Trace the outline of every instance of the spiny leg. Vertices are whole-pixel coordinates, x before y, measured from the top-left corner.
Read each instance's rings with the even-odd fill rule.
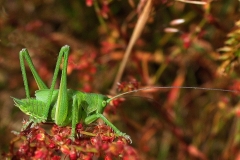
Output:
[[[29,88],[27,79],[25,66],[24,63],[24,57],[26,61],[29,66],[30,69],[38,86],[38,87],[40,90],[43,89],[48,89],[48,88],[42,80],[38,74],[35,68],[31,59],[27,50],[28,49],[22,49],[19,54],[20,56],[20,63],[23,79],[26,95],[27,98],[30,98]]]
[[[48,88],[44,82],[42,80],[38,74],[36,70],[29,54],[27,49],[22,49],[19,54],[21,70],[22,72],[23,80],[25,89],[26,97],[28,100],[30,97],[30,93],[28,83],[26,72],[25,66],[24,63],[24,57],[30,69],[37,84],[39,89],[48,89]],[[33,119],[34,118],[30,116],[29,121],[26,122],[23,126],[21,130],[23,131],[24,130],[31,124],[34,123]]]
[[[70,139],[71,138],[74,142],[75,138],[76,126],[79,122],[80,118],[81,120],[82,112],[82,108],[80,107],[78,101],[79,103],[79,96],[78,98],[75,94],[75,96],[73,96],[73,100],[72,113],[71,112],[72,116],[72,126]]]
[[[59,91],[58,95],[56,108],[55,119],[56,124],[60,124],[66,119],[68,111],[68,104],[67,85],[67,66],[68,62],[69,46],[66,45],[62,47],[59,53],[53,77],[51,86],[49,92],[47,103],[44,109],[45,120],[46,119],[47,119],[52,99],[52,97],[58,74],[61,62],[62,62],[62,58],[64,58],[63,66]]]

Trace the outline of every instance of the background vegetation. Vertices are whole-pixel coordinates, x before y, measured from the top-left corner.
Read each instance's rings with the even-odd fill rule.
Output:
[[[191,86],[240,90],[240,69],[239,65],[240,45],[240,10],[239,1],[235,0],[219,1],[197,1],[201,4],[196,4],[171,0],[153,0],[150,6],[146,8],[148,1],[142,0],[72,0],[66,1],[46,0],[42,1],[36,0],[27,1],[19,0],[0,0],[0,122],[1,152],[8,152],[10,142],[15,136],[11,131],[20,131],[22,124],[22,120],[28,118],[13,103],[11,97],[24,98],[25,94],[19,63],[19,51],[23,48],[27,48],[40,75],[44,81],[50,84],[57,56],[61,46],[68,44],[71,48],[68,72],[68,87],[80,91],[100,93],[111,96],[137,88],[141,88],[149,86]],[[106,116],[123,131],[132,137],[133,142],[130,146],[136,151],[139,159],[240,159],[240,112],[239,93],[235,94],[228,92],[173,88],[175,89],[155,89],[142,91],[117,101],[106,108]],[[142,27],[144,29],[136,35],[137,39],[132,50],[126,66],[116,89],[112,89],[122,60],[130,40],[133,36],[133,31]],[[28,70],[29,81],[32,95],[37,88],[30,71]],[[147,23],[142,22],[139,28],[137,24],[145,9],[149,9],[149,14],[145,14]],[[104,153],[100,157],[106,157]],[[16,148],[21,144],[17,143]]]

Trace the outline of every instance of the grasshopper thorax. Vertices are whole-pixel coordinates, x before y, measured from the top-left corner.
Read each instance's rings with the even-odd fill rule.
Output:
[[[93,93],[83,93],[84,95],[84,99],[81,103],[81,105],[87,114],[91,114],[93,112],[99,113],[103,113],[104,110],[107,104],[107,100],[109,99],[107,96],[99,94]]]

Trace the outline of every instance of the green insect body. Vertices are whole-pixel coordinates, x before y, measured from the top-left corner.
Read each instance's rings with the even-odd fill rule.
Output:
[[[38,74],[26,49],[20,50],[20,62],[23,78],[26,95],[26,99],[21,99],[13,98],[15,104],[21,111],[30,116],[29,121],[21,128],[24,130],[31,124],[35,125],[36,123],[49,122],[53,122],[60,126],[71,125],[72,129],[70,138],[74,141],[75,135],[76,125],[81,121],[87,125],[95,121],[100,117],[105,123],[111,127],[118,136],[122,136],[131,142],[131,137],[123,133],[118,129],[109,121],[102,114],[106,106],[113,98],[110,99],[106,96],[100,94],[90,93],[86,93],[69,89],[67,89],[67,68],[68,62],[69,46],[66,45],[61,48],[56,65],[52,81],[51,87],[49,88],[47,87]],[[24,59],[25,59],[35,79],[39,89],[35,93],[35,97],[30,97],[29,89],[28,84],[24,63]],[[60,85],[58,89],[54,89],[56,82],[62,58],[63,58],[63,66]],[[121,96],[119,95],[114,98]]]

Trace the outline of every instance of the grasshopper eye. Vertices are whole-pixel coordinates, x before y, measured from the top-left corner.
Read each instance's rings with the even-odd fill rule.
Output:
[[[102,107],[104,107],[108,104],[107,103],[106,101],[102,101]]]

